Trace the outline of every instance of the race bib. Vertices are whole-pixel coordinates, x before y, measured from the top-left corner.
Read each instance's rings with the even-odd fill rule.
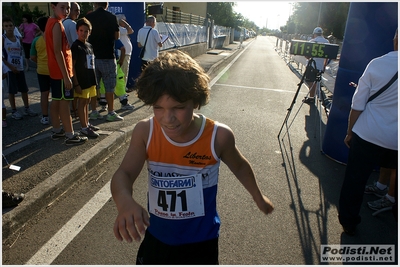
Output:
[[[18,69],[19,69],[23,68],[23,64],[22,57],[18,56],[15,56],[11,55],[9,61],[10,63]]]
[[[193,218],[203,216],[205,215],[203,194],[202,175],[198,174],[190,176],[174,177],[157,177],[150,174],[149,185],[148,184],[149,192],[149,212],[161,218],[173,220],[177,220]]]
[[[87,69],[95,69],[94,60],[94,55],[87,54],[86,56],[87,62]]]

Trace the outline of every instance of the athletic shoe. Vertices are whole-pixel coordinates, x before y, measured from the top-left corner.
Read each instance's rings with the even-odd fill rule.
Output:
[[[134,109],[134,105],[132,105],[128,103],[124,105],[121,105],[121,109],[124,110],[133,110]]]
[[[124,118],[120,116],[115,112],[112,114],[109,113],[106,118],[107,121],[117,121],[124,120]]]
[[[382,190],[380,189],[376,186],[377,182],[375,182],[371,185],[366,185],[365,188],[364,193],[367,194],[373,194],[378,197],[383,197],[387,194],[388,190],[388,187]]]
[[[43,125],[49,125],[49,117],[42,117],[40,121]]]
[[[96,138],[100,135],[94,131],[90,128],[83,128],[79,131],[83,134],[90,138]]]
[[[65,144],[68,145],[77,145],[85,143],[88,139],[88,138],[84,136],[81,136],[78,134],[76,132],[72,138],[65,137]]]
[[[7,192],[2,191],[2,208],[11,208],[17,206],[24,198],[24,194],[7,193]]]
[[[390,208],[396,204],[392,202],[385,196],[378,200],[374,201],[367,202],[368,206],[373,210],[380,210],[386,208]]]
[[[315,103],[315,98],[314,97],[310,98],[312,97],[308,97],[304,98],[302,102],[304,103],[311,104]]]
[[[4,119],[2,122],[2,126],[3,128],[7,127],[7,123]]]
[[[88,128],[89,128],[94,131],[96,131],[100,130],[100,128],[89,123]]]
[[[24,116],[28,116],[28,115],[32,117],[36,116],[39,114],[35,112],[31,109],[30,108],[30,107],[26,108],[25,107],[23,114]]]
[[[61,131],[58,133],[52,131],[51,137],[53,140],[57,140],[61,138],[65,137],[65,132],[62,128]]]
[[[20,111],[16,111],[12,113],[12,118],[16,119],[14,120],[19,120],[23,119],[23,116],[18,112]]]
[[[95,120],[99,119],[103,119],[103,116],[96,110],[94,111],[92,111],[89,116],[89,119]]]

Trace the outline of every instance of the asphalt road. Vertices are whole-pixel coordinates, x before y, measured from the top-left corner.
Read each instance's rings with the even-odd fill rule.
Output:
[[[290,118],[290,128],[278,139],[278,135],[296,91],[299,80],[274,49],[275,39],[260,36],[238,54],[235,58],[212,83],[211,102],[198,112],[230,126],[235,133],[237,146],[253,166],[260,188],[275,203],[275,211],[267,217],[259,211],[249,195],[224,164],[221,164],[218,200],[218,208],[222,223],[220,239],[220,264],[228,265],[323,264],[320,260],[320,246],[338,244],[393,244],[397,245],[397,224],[389,211],[373,217],[365,201],[375,200],[371,195],[365,197],[361,215],[363,220],[355,237],[344,235],[337,219],[337,204],[345,166],[331,160],[320,152],[320,129],[324,131],[327,118],[315,106],[301,105],[300,99],[306,95],[307,88],[301,90]],[[123,146],[105,160],[101,162],[76,184],[30,221],[3,246],[3,264],[54,264],[61,265],[78,264],[83,265],[134,264],[138,243],[120,243],[113,236],[112,227],[116,214],[115,206],[110,197],[108,182],[127,149]],[[134,195],[144,205],[146,195],[146,179],[143,171],[135,185]],[[377,179],[377,174],[372,174],[370,181]]]

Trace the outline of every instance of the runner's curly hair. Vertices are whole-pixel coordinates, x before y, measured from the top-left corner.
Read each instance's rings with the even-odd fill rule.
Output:
[[[191,100],[198,109],[208,103],[210,93],[209,82],[210,78],[199,64],[186,53],[177,50],[175,51],[162,53],[159,57],[146,66],[141,75],[137,78],[135,86],[138,98],[143,101],[146,105],[154,105],[159,98],[166,93],[177,101],[181,103]]]

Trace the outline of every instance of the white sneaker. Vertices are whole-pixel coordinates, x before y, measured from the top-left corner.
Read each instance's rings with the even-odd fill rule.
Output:
[[[103,116],[96,110],[97,111],[92,111],[89,115],[89,119],[93,120],[102,119],[103,119]]]
[[[43,125],[49,125],[49,117],[42,117],[40,121]]]
[[[106,118],[107,121],[119,121],[124,120],[124,118],[120,116],[115,112],[112,114],[108,114]]]
[[[30,117],[36,116],[39,114],[35,112],[29,107],[27,108],[25,108],[23,114],[25,116],[32,116]]]
[[[125,105],[121,105],[121,109],[124,110],[133,110],[134,109],[134,105],[132,105],[128,103]]]
[[[12,113],[12,118],[16,119],[14,120],[19,120],[23,119],[23,117],[19,111],[16,111]]]

